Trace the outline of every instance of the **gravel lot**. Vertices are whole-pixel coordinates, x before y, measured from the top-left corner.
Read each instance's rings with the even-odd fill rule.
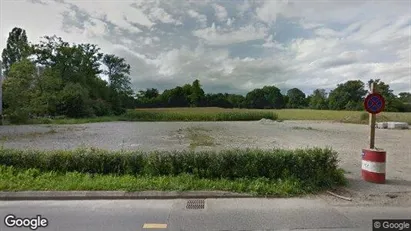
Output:
[[[405,192],[411,192],[411,130],[376,130],[376,146],[387,151],[387,183],[382,185],[368,183],[361,180],[361,148],[367,148],[369,131],[368,126],[314,121],[293,121],[277,122],[263,120],[265,121],[241,122],[115,122],[74,125],[40,125],[0,126],[0,145],[9,148],[54,149],[71,149],[79,147],[96,147],[104,149],[119,150],[178,150],[191,148],[197,150],[219,150],[231,148],[260,148],[264,149],[279,148],[329,147],[339,152],[341,161],[340,165],[346,171],[351,183],[346,193],[354,197],[371,200],[381,201],[378,195],[389,193],[397,193],[396,197],[409,200],[411,194]]]

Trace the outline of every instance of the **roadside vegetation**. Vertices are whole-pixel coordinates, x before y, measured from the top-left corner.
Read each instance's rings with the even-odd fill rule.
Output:
[[[3,91],[0,106],[0,117],[5,116],[5,122],[14,124],[41,123],[58,123],[62,124],[124,120],[139,121],[206,121],[275,119],[277,114],[280,119],[320,119],[362,123],[366,120],[361,114],[363,100],[367,93],[368,84],[375,82],[376,90],[386,98],[386,108],[380,119],[392,119],[409,122],[409,115],[401,115],[405,112],[411,112],[411,93],[405,92],[394,94],[389,85],[377,79],[371,79],[365,83],[359,80],[351,80],[337,85],[335,89],[327,92],[323,89],[315,89],[309,96],[296,87],[284,91],[273,85],[254,89],[244,94],[207,93],[203,90],[200,81],[189,76],[191,84],[186,84],[162,91],[154,88],[135,91],[131,83],[132,78],[131,67],[125,59],[111,54],[102,54],[98,46],[93,44],[71,44],[56,36],[44,36],[38,44],[30,43],[24,29],[16,27],[9,34],[6,47],[2,52],[1,63],[1,75],[3,79]],[[134,112],[134,108],[181,108],[176,110],[160,110],[155,112],[145,109]],[[228,110],[211,110],[216,107]],[[399,114],[388,114],[393,111]]]
[[[0,149],[0,190],[7,191],[30,190],[123,190],[130,191],[153,190],[220,190],[250,193],[254,195],[277,196],[291,196],[312,193],[346,184],[342,169],[338,169],[338,162],[337,153],[330,149],[313,149],[284,150],[276,149],[268,151],[254,149],[240,150],[230,150],[218,152],[208,151],[197,152],[191,151],[167,152],[159,151],[147,153],[136,151],[129,152],[121,151],[109,151],[94,149],[80,149],[68,151],[47,151]]]

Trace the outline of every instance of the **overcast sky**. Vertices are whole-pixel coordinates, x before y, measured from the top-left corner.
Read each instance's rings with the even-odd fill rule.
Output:
[[[113,0],[100,1],[82,0],[1,0],[1,21],[0,50],[5,47],[8,34],[14,26],[21,27],[27,31],[30,42],[38,42],[41,36],[55,34],[69,42],[98,44],[104,53],[111,53],[125,58],[132,67],[131,79],[135,90],[152,87],[162,90],[199,79],[206,92],[219,92],[242,93],[266,85],[275,85],[284,90],[297,87],[310,94],[316,88],[333,88],[339,83],[356,79],[367,81],[371,78],[379,78],[383,81],[390,84],[395,93],[411,91],[410,38],[411,32],[411,0],[366,1],[362,0],[323,0],[253,1],[231,0],[218,1],[202,0],[141,0],[135,1]]]

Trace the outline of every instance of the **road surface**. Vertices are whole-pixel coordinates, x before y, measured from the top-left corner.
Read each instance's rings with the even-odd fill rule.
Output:
[[[21,218],[30,218],[39,215],[47,220],[48,226],[36,230],[85,231],[105,231],[176,230],[197,231],[214,230],[330,230],[372,230],[372,219],[411,219],[411,207],[407,206],[386,207],[336,206],[317,198],[295,198],[293,199],[205,199],[204,209],[186,209],[187,200],[180,199],[176,200],[110,200],[76,201],[4,201],[0,202],[0,214],[3,220],[0,229],[6,231],[30,230],[26,228],[5,228],[4,219],[9,213]]]

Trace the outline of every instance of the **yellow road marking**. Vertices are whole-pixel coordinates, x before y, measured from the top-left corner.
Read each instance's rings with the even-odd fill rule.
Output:
[[[147,223],[143,225],[143,228],[148,229],[163,229],[167,228],[167,224],[151,224]]]

